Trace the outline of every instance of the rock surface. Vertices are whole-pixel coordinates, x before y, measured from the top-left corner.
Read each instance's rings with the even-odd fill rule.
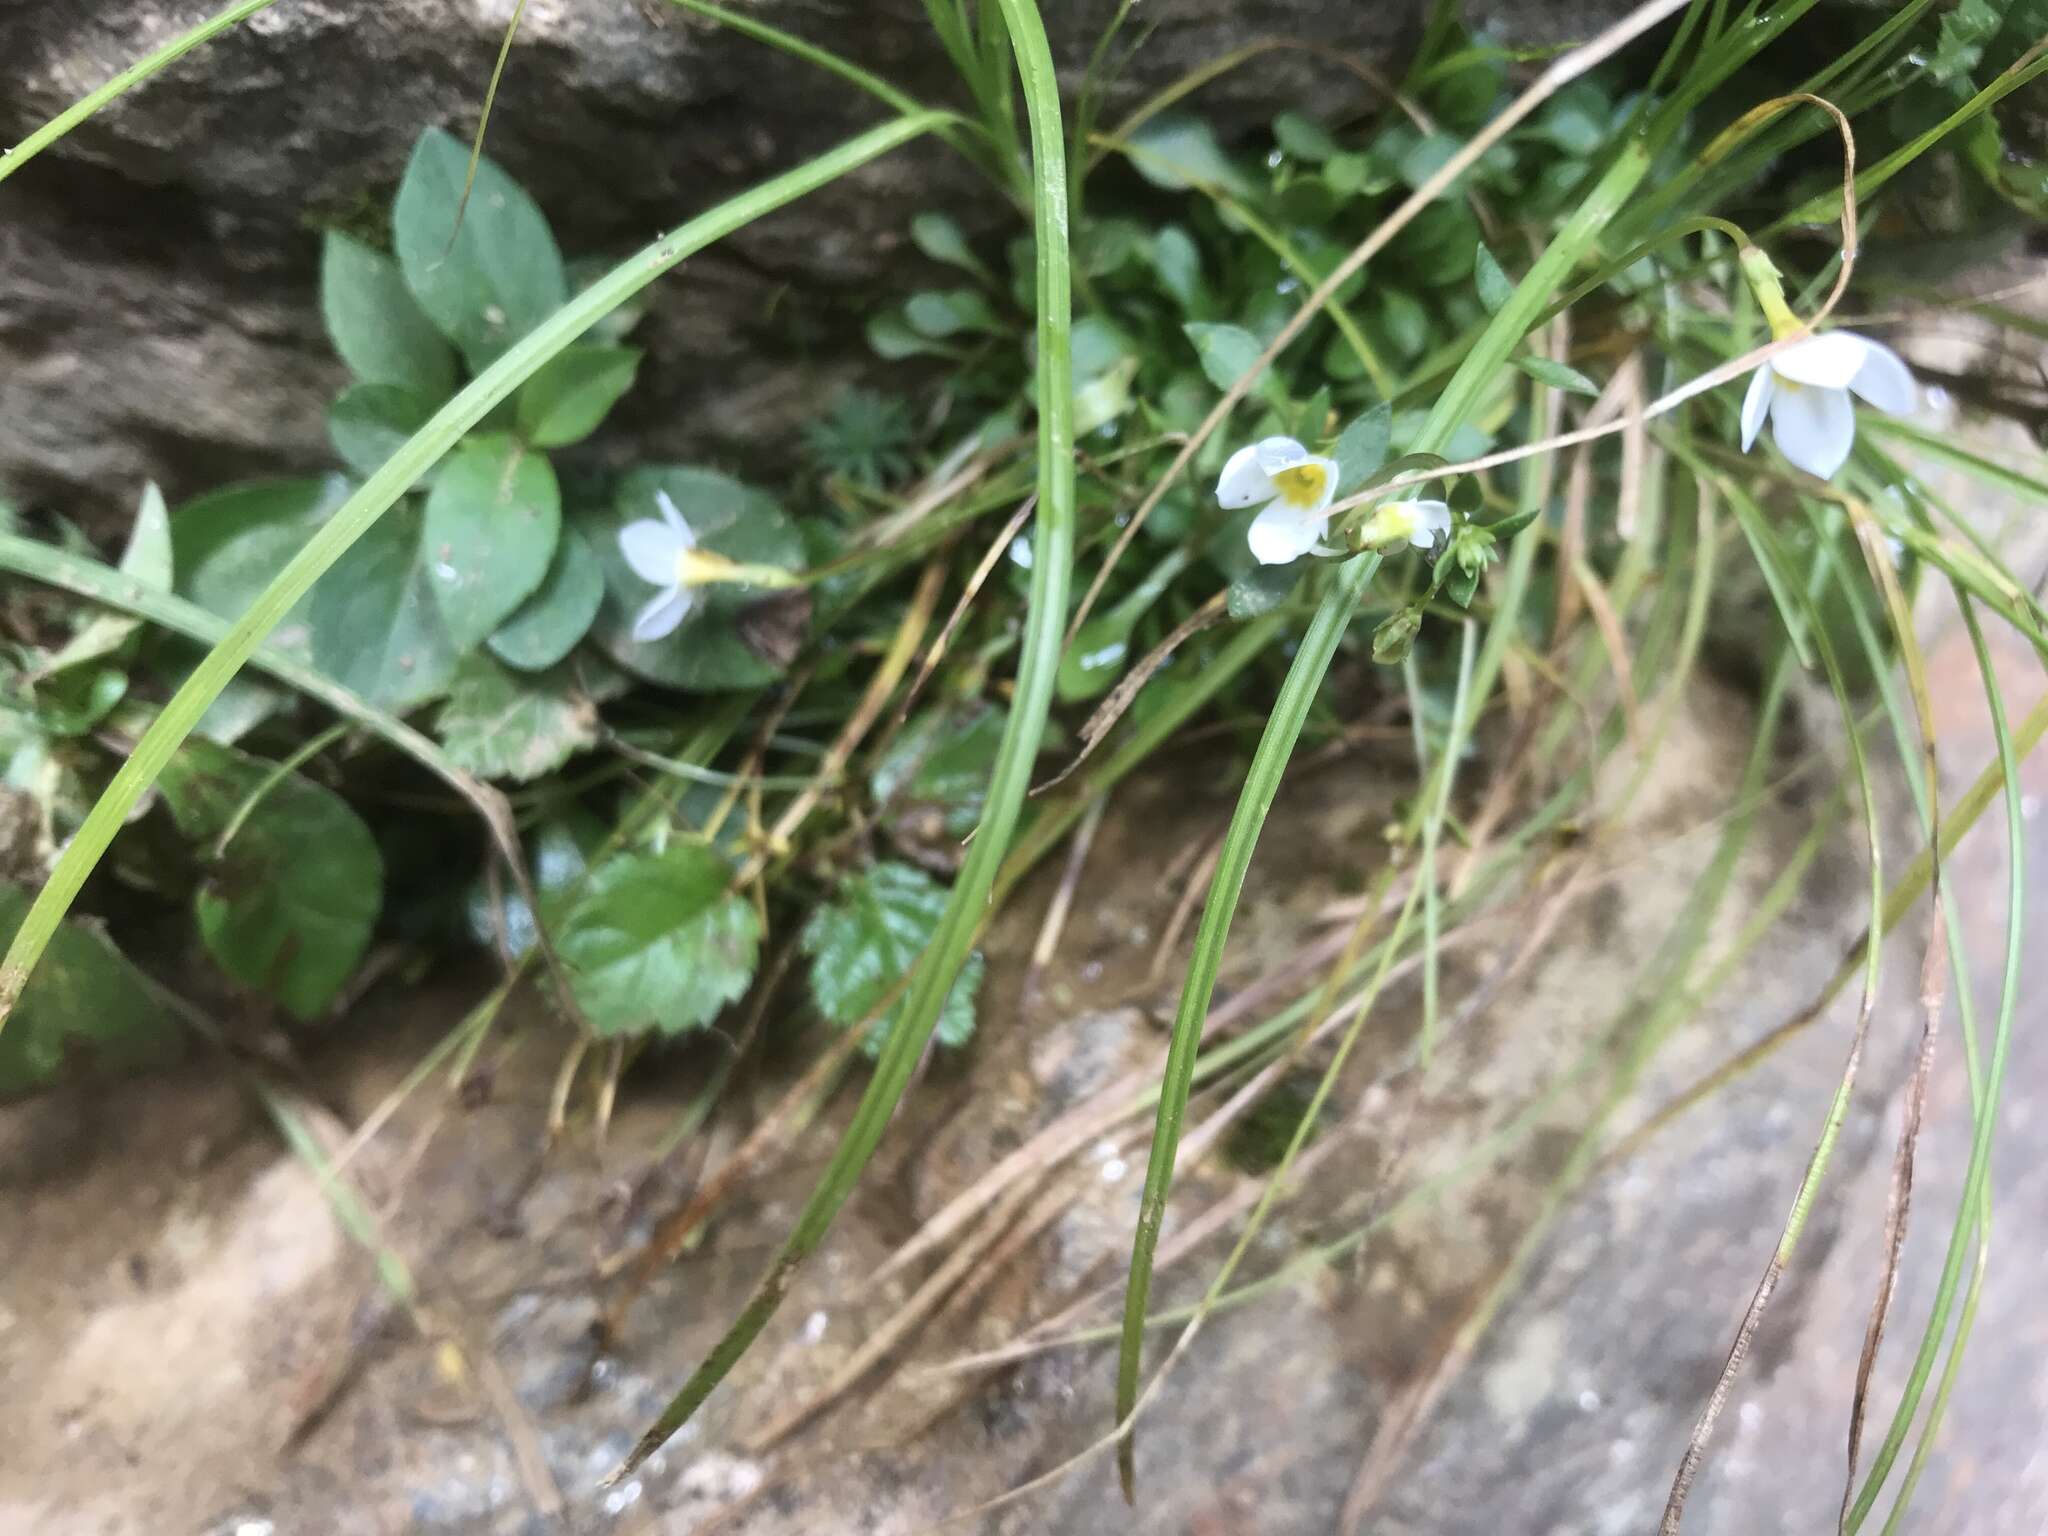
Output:
[[[431,1327],[461,1332],[490,1367],[482,1393],[450,1379],[446,1352],[385,1306],[367,1259],[334,1228],[314,1178],[280,1148],[216,1063],[120,1087],[71,1090],[0,1114],[0,1185],[19,1262],[0,1273],[0,1526],[65,1536],[140,1536],[154,1531],[789,1536],[819,1532],[919,1533],[1063,1466],[1106,1428],[1113,1353],[1098,1343],[979,1372],[933,1371],[1058,1313],[1057,1334],[1113,1316],[1150,1118],[1091,1127],[1043,1182],[1027,1182],[941,1248],[984,1244],[936,1308],[862,1372],[858,1355],[937,1268],[938,1256],[877,1276],[898,1245],[1020,1146],[1125,1080],[1156,1073],[1179,965],[1151,966],[1175,899],[1158,866],[1214,838],[1234,787],[1188,766],[1169,783],[1133,784],[1103,826],[1055,967],[1027,970],[1047,881],[993,935],[982,1033],[963,1057],[936,1062],[756,1352],[642,1475],[607,1493],[594,1485],[725,1324],[784,1234],[849,1103],[844,1094],[788,1161],[749,1181],[635,1312],[619,1349],[585,1380],[599,1269],[769,1111],[801,1062],[739,1086],[706,1133],[636,1194],[636,1179],[699,1083],[694,1068],[630,1078],[601,1151],[582,1124],[545,1159],[538,1142],[561,1037],[534,1030],[461,1107],[416,1101],[350,1166],[421,1287]],[[1632,978],[1706,868],[1748,728],[1743,700],[1707,690],[1680,716],[1659,774],[1591,856],[1597,876],[1521,968],[1502,974],[1531,931],[1512,908],[1446,961],[1444,1034],[1427,1075],[1403,1071],[1419,1010],[1411,978],[1372,1012],[1293,1198],[1279,1203],[1243,1274],[1260,1276],[1388,1211],[1366,1244],[1204,1327],[1145,1422],[1135,1518],[1100,1455],[1031,1494],[963,1521],[966,1531],[1324,1534],[1336,1529],[1370,1447],[1421,1400],[1366,1530],[1435,1535],[1652,1530],[1682,1444],[1775,1237],[1841,1063],[1853,996],[1754,1074],[1595,1179],[1569,1204],[1461,1370],[1441,1369],[1458,1331],[1533,1221],[1598,1087],[1569,1069],[1627,1009]],[[1686,1530],[1709,1535],[1832,1525],[1849,1383],[1872,1288],[1897,1087],[1917,1030],[1911,938],[1898,949],[1835,1170],[1695,1493]],[[2031,1252],[2048,1226],[2039,1114],[2048,1048],[2019,1033],[1997,1151],[2000,1239],[1973,1350],[1916,1508],[1931,1530],[2036,1531],[2048,1515],[2048,1473],[2034,1447],[2048,1376]],[[1406,778],[1354,758],[1292,776],[1266,832],[1222,994],[1251,1001],[1355,891]],[[1731,986],[1679,1033],[1616,1124],[1625,1126],[1805,1004],[1856,936],[1860,877],[1846,833]],[[303,1106],[331,1141],[373,1109],[474,994],[452,986],[367,1007],[314,1064],[342,1116]],[[1914,1242],[1875,1401],[1881,1430],[1927,1304],[1967,1139],[1966,1089],[1951,1035],[1930,1101]],[[1769,802],[1714,937],[1733,937],[1812,807],[1795,796]],[[1167,1248],[1217,1201],[1245,1206],[1260,1184],[1215,1153],[1186,1162],[1167,1225]],[[1958,783],[1989,750],[1983,719],[1966,708],[1967,646],[1954,635],[1935,650]],[[2001,847],[1977,838],[1952,863],[1990,972]],[[1235,1228],[1160,1270],[1161,1305],[1199,1296]],[[1459,1184],[1394,1206],[1526,1110],[1533,1126]],[[2012,707],[2028,709],[2042,684],[2015,654]],[[1218,1105],[1198,1098],[1191,1136]]]
[[[116,102],[6,184],[0,230],[0,492],[28,501],[130,505],[140,479],[155,475],[175,499],[242,473],[329,463],[321,413],[344,377],[320,330],[314,299],[319,225],[375,220],[425,126],[470,133],[513,0],[391,0],[374,6],[283,0]],[[691,214],[825,149],[878,118],[875,102],[815,68],[657,0],[533,0],[490,123],[490,152],[537,196],[567,254],[621,255]],[[878,277],[903,282],[909,218],[932,205],[1000,231],[1012,217],[947,150],[918,144],[878,162],[702,256],[662,284],[645,340],[653,353],[622,425],[650,452],[787,451],[790,429],[836,387]],[[213,9],[197,0],[90,0],[87,4],[0,6],[0,143],[13,141]],[[1253,38],[1278,37],[1387,66],[1412,42],[1421,5],[1320,5],[1301,0],[1184,0],[1142,20],[1154,30],[1120,78],[1113,99],[1129,103]],[[769,0],[745,11],[842,54],[933,103],[960,96],[918,0]],[[1200,106],[1226,125],[1269,115],[1278,101],[1336,114],[1365,104],[1365,85],[1318,54],[1288,46],[1205,86]],[[1071,88],[1116,0],[1069,0],[1045,9]]]

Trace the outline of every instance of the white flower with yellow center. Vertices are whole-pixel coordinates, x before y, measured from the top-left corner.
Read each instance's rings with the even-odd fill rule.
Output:
[[[662,589],[636,616],[632,630],[633,639],[645,643],[671,634],[695,608],[703,558],[697,552],[697,538],[667,493],[658,489],[655,496],[659,519],[634,520],[619,532],[619,545],[624,558],[636,575]]]
[[[1267,503],[1248,529],[1248,544],[1254,556],[1261,564],[1286,564],[1307,553],[1332,554],[1340,552],[1324,544],[1330,506],[1334,498],[1340,468],[1333,459],[1310,454],[1299,442],[1285,437],[1270,437],[1236,451],[1225,465],[1215,490],[1220,507],[1235,510]]]
[[[1913,411],[1919,394],[1909,369],[1897,353],[1882,344],[1853,332],[1834,331],[1809,337],[1772,356],[1754,371],[1741,411],[1742,449],[1750,450],[1768,414],[1776,444],[1789,463],[1817,477],[1828,480],[1845,464],[1853,445],[1856,419],[1851,392],[1879,409],[1896,415]]]

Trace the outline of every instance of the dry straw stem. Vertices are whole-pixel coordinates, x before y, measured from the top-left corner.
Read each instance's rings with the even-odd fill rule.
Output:
[[[1691,0],[1649,0],[1583,47],[1554,61],[1506,110],[1488,124],[1421,185],[1335,267],[1210,411],[1120,532],[1075,612],[1066,637],[1070,645],[1089,615],[1113,569],[1156,506],[1264,371],[1329,303],[1339,288],[1503,137],[1564,86],[1686,6]],[[1348,506],[1373,498],[1355,498]],[[1390,487],[1379,487],[1375,497]]]

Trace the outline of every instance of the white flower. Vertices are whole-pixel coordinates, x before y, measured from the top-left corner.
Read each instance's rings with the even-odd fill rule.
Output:
[[[1450,510],[1446,502],[1436,500],[1390,502],[1382,505],[1361,532],[1363,540],[1370,545],[1390,544],[1404,539],[1416,548],[1429,549],[1440,538],[1448,539],[1451,529]]]
[[[1742,448],[1751,448],[1768,412],[1778,448],[1795,467],[1827,480],[1846,462],[1854,442],[1855,421],[1851,392],[1890,414],[1910,413],[1918,399],[1917,386],[1901,357],[1882,344],[1852,332],[1834,331],[1809,337],[1770,358],[1754,372],[1741,410]]]
[[[661,518],[636,520],[620,530],[619,545],[624,558],[636,575],[662,589],[637,615],[632,628],[633,639],[645,643],[672,634],[697,604],[692,558],[698,541],[667,492],[656,490],[656,504]]]
[[[1335,460],[1309,454],[1299,442],[1285,437],[1270,437],[1236,451],[1225,465],[1215,490],[1220,507],[1233,510],[1270,502],[1248,529],[1248,543],[1254,556],[1261,564],[1285,564],[1307,553],[1332,554],[1340,552],[1323,543],[1340,470]]]

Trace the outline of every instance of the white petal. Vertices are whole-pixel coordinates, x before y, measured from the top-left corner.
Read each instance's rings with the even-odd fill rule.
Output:
[[[1418,548],[1430,548],[1439,537],[1448,537],[1451,525],[1450,511],[1446,502],[1427,500],[1407,503],[1416,524],[1409,536],[1411,545]]]
[[[1846,461],[1853,445],[1855,426],[1854,410],[1846,389],[1801,388],[1777,390],[1770,410],[1775,441],[1787,460],[1797,467],[1824,480],[1832,477]]]
[[[632,631],[633,640],[644,643],[660,639],[672,633],[683,621],[694,605],[695,592],[676,585],[660,593],[642,609],[635,619]]]
[[[1240,509],[1269,500],[1277,493],[1268,474],[1259,464],[1259,445],[1253,444],[1238,450],[1227,462],[1218,481],[1216,494],[1219,505],[1226,509]]]
[[[1755,368],[1743,403],[1741,417],[1741,445],[1744,452],[1749,451],[1764,423],[1775,389],[1775,374],[1767,362]]]
[[[1309,461],[1311,457],[1300,442],[1283,436],[1274,436],[1259,441],[1254,447],[1261,468],[1270,475]]]
[[[1255,558],[1262,564],[1286,564],[1315,549],[1322,539],[1327,520],[1319,515],[1305,515],[1290,507],[1275,505],[1267,508],[1254,519],[1248,531],[1248,544]]]
[[[655,495],[658,510],[663,520],[679,539],[679,548],[687,550],[695,547],[696,541],[693,531],[666,491],[657,489]]]
[[[664,521],[642,519],[629,524],[619,533],[619,545],[626,562],[641,579],[663,587],[674,586],[677,580],[677,557],[691,547],[686,534],[680,535]]]
[[[1909,368],[1895,351],[1879,343],[1869,341],[1863,364],[1850,381],[1850,388],[1873,406],[1892,414],[1909,414],[1917,407],[1919,392]]]
[[[1798,383],[1825,389],[1841,389],[1846,387],[1862,366],[1871,345],[1866,339],[1852,332],[1834,331],[1809,338],[1770,358],[1770,365],[1779,376]]]

